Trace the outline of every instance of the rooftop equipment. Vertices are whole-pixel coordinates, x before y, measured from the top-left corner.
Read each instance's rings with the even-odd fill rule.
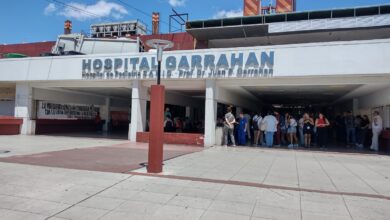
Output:
[[[121,37],[125,37],[143,35],[147,34],[147,26],[138,20],[133,20],[131,21],[121,22],[109,23],[93,24],[90,28],[91,38],[106,38]]]
[[[55,45],[50,53],[42,54],[42,56],[68,55],[94,54],[125,53],[137,53],[143,51],[142,43],[138,37],[136,39],[122,38],[108,39],[110,38],[89,38],[84,35],[80,34],[70,34],[66,35],[59,35]]]

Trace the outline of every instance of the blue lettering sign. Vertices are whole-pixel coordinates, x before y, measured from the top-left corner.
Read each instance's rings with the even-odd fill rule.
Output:
[[[262,52],[261,55],[261,67],[264,68],[266,64],[268,68],[273,69],[274,65],[274,51],[270,51],[272,52],[269,52],[269,56],[266,52]]]
[[[166,69],[172,71],[174,71],[176,68],[176,58],[173,56],[169,56],[168,58],[167,56],[166,63]]]
[[[192,55],[191,60],[191,68],[193,71],[196,67],[199,70],[203,69],[202,68],[202,57],[199,55]]]
[[[146,57],[143,57],[140,64],[139,70],[142,71],[149,71],[150,69],[148,61]]]
[[[259,63],[255,53],[254,52],[250,52],[247,59],[245,66],[247,68],[257,68],[259,67]]]
[[[229,69],[229,65],[228,63],[227,56],[225,54],[221,54],[217,63],[216,68],[217,70],[221,69],[225,69],[225,70]]]
[[[210,68],[210,70],[214,70],[215,68],[215,56],[213,55],[205,55],[204,62],[204,70],[208,70],[206,69]]]
[[[186,56],[182,56],[179,63],[178,70],[189,70],[190,68],[188,60]]]

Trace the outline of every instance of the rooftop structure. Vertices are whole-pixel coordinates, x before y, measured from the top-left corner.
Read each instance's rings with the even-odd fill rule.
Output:
[[[294,43],[321,42],[347,40],[360,40],[377,38],[377,39],[390,37],[390,5],[383,5],[381,6],[375,6],[352,8],[300,12],[251,16],[205,20],[200,20],[187,22],[187,31],[199,41],[208,41],[208,47],[224,47],[285,44]],[[222,45],[220,39],[224,40]],[[245,38],[245,42],[241,41]]]
[[[139,35],[143,35],[147,34],[147,28],[145,24],[138,20],[131,20],[133,21],[118,22],[110,23],[92,24],[91,27],[91,37],[94,38],[101,38],[122,37]]]

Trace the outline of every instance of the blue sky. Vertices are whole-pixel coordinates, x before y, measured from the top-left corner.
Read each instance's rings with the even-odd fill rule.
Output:
[[[108,21],[117,21],[139,19],[145,22],[150,28],[151,18],[150,16],[153,11],[157,11],[161,13],[161,20],[168,23],[170,13],[173,6],[178,12],[187,12],[190,16],[190,20],[204,19],[223,16],[232,16],[242,14],[243,0],[1,0],[0,11],[0,44],[7,44],[27,42],[32,42],[51,41],[56,39],[57,35],[63,33],[63,24],[66,19],[72,20],[73,24],[73,32],[82,32],[89,33],[89,28],[90,24]],[[390,0],[297,0],[297,11],[350,7],[383,4],[390,4]],[[168,25],[162,22],[161,27],[162,32],[168,32]],[[143,11],[146,15],[133,8],[129,7],[128,4]],[[76,11],[71,8],[81,8],[84,12]],[[263,0],[263,4],[268,4],[270,0]],[[62,4],[63,2],[71,7]]]

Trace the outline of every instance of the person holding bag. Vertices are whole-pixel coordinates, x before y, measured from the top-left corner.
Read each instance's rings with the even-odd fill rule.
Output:
[[[311,139],[313,132],[314,124],[314,120],[310,117],[308,113],[305,113],[303,117],[303,125],[304,143],[304,147],[310,148],[311,144]]]

